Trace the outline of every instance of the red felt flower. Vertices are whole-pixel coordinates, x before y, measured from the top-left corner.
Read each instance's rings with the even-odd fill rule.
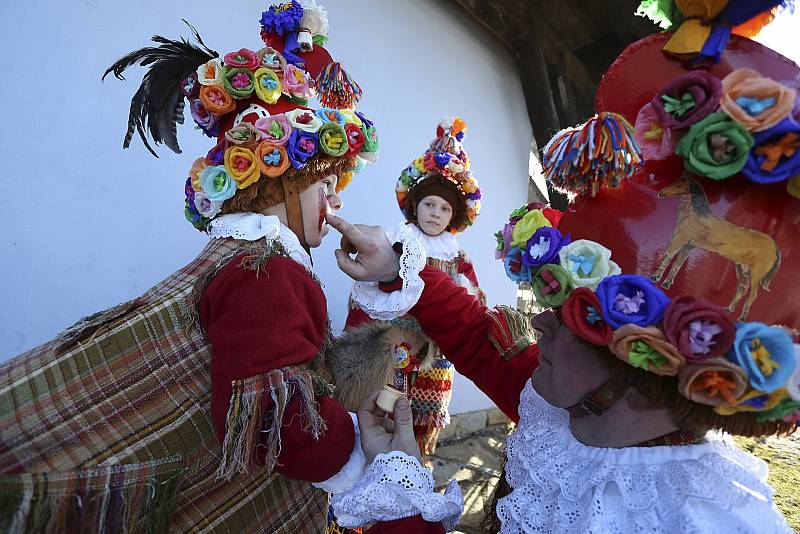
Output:
[[[612,338],[612,328],[603,320],[601,306],[599,300],[591,289],[584,287],[579,287],[574,289],[560,309],[561,317],[564,324],[572,333],[585,340],[596,345],[608,345]]]
[[[542,211],[543,216],[549,221],[553,228],[557,228],[564,214],[560,211],[550,208],[543,208]]]
[[[711,358],[723,357],[733,344],[736,331],[735,325],[722,308],[712,303],[689,296],[682,296],[675,299],[665,310],[663,320],[663,330],[670,343],[677,347],[689,363],[700,363]]]
[[[348,157],[356,155],[360,152],[365,142],[365,136],[361,129],[355,123],[349,123],[345,125],[345,131],[349,148],[346,154]]]

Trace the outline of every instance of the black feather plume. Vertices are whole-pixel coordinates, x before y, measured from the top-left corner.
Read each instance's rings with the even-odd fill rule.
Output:
[[[194,45],[184,38],[179,41],[169,39],[159,36],[153,36],[151,40],[159,46],[148,47],[132,52],[121,58],[104,72],[102,79],[112,72],[119,79],[124,79],[123,73],[125,69],[138,63],[142,66],[149,66],[137,91],[132,97],[127,130],[123,144],[124,149],[129,146],[135,129],[138,132],[146,147],[154,156],[158,157],[148,141],[148,134],[156,145],[162,143],[177,153],[181,152],[177,139],[177,131],[176,124],[182,124],[184,119],[183,113],[184,103],[181,82],[197,70],[199,66],[214,58],[219,57],[218,53],[208,48],[202,40],[196,29],[184,20],[191,30],[198,45]]]

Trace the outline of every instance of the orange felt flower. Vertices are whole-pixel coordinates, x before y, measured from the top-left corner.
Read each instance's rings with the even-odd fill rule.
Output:
[[[199,174],[208,164],[204,156],[196,159],[193,163],[190,172],[191,183],[192,187],[195,192],[202,192],[202,186],[199,179]]]
[[[223,87],[204,85],[200,91],[200,100],[208,112],[216,116],[221,116],[235,109],[235,100],[227,93]]]
[[[747,375],[743,369],[722,357],[709,359],[700,364],[691,364],[681,369],[679,376],[679,392],[687,398],[695,402],[712,406],[718,406],[722,404],[733,404],[746,392],[748,385]]]
[[[261,174],[268,177],[277,177],[283,174],[287,170],[291,163],[284,147],[274,145],[265,141],[259,144],[256,150],[255,154]]]
[[[676,348],[666,338],[663,332],[655,327],[643,327],[633,324],[626,324],[614,331],[609,348],[614,355],[633,366],[641,368],[658,375],[673,376],[685,365],[685,359]]]
[[[775,125],[790,114],[796,101],[796,93],[791,89],[771,79],[764,77],[755,70],[744,68],[733,71],[722,80],[723,95],[720,104],[721,109],[749,131],[754,132],[765,130]],[[769,106],[761,111],[761,107],[748,109],[747,101],[764,102],[772,102]]]

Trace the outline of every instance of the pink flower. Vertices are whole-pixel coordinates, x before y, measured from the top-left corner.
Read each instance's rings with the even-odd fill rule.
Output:
[[[255,51],[244,48],[236,52],[232,52],[224,56],[224,64],[233,68],[245,68],[251,70],[258,68],[260,61]]]
[[[640,146],[644,160],[662,160],[670,156],[674,153],[676,142],[676,136],[673,131],[663,125],[652,104],[648,103],[639,110],[634,126],[636,139]]]

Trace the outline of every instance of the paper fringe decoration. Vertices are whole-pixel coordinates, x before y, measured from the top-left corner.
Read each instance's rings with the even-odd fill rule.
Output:
[[[332,62],[327,65],[317,78],[318,98],[320,103],[325,107],[337,109],[353,109],[362,96],[362,90],[360,87],[341,66],[338,62]]]
[[[618,187],[622,179],[631,176],[642,160],[640,149],[636,141],[633,126],[622,116],[614,113],[604,112],[591,118],[583,125],[562,130],[553,137],[544,148],[543,163],[544,175],[554,186],[577,194],[594,196],[601,188]]]
[[[486,315],[489,320],[489,339],[504,360],[510,360],[536,341],[528,318],[516,310],[508,306],[498,305],[494,309],[486,311]]]

